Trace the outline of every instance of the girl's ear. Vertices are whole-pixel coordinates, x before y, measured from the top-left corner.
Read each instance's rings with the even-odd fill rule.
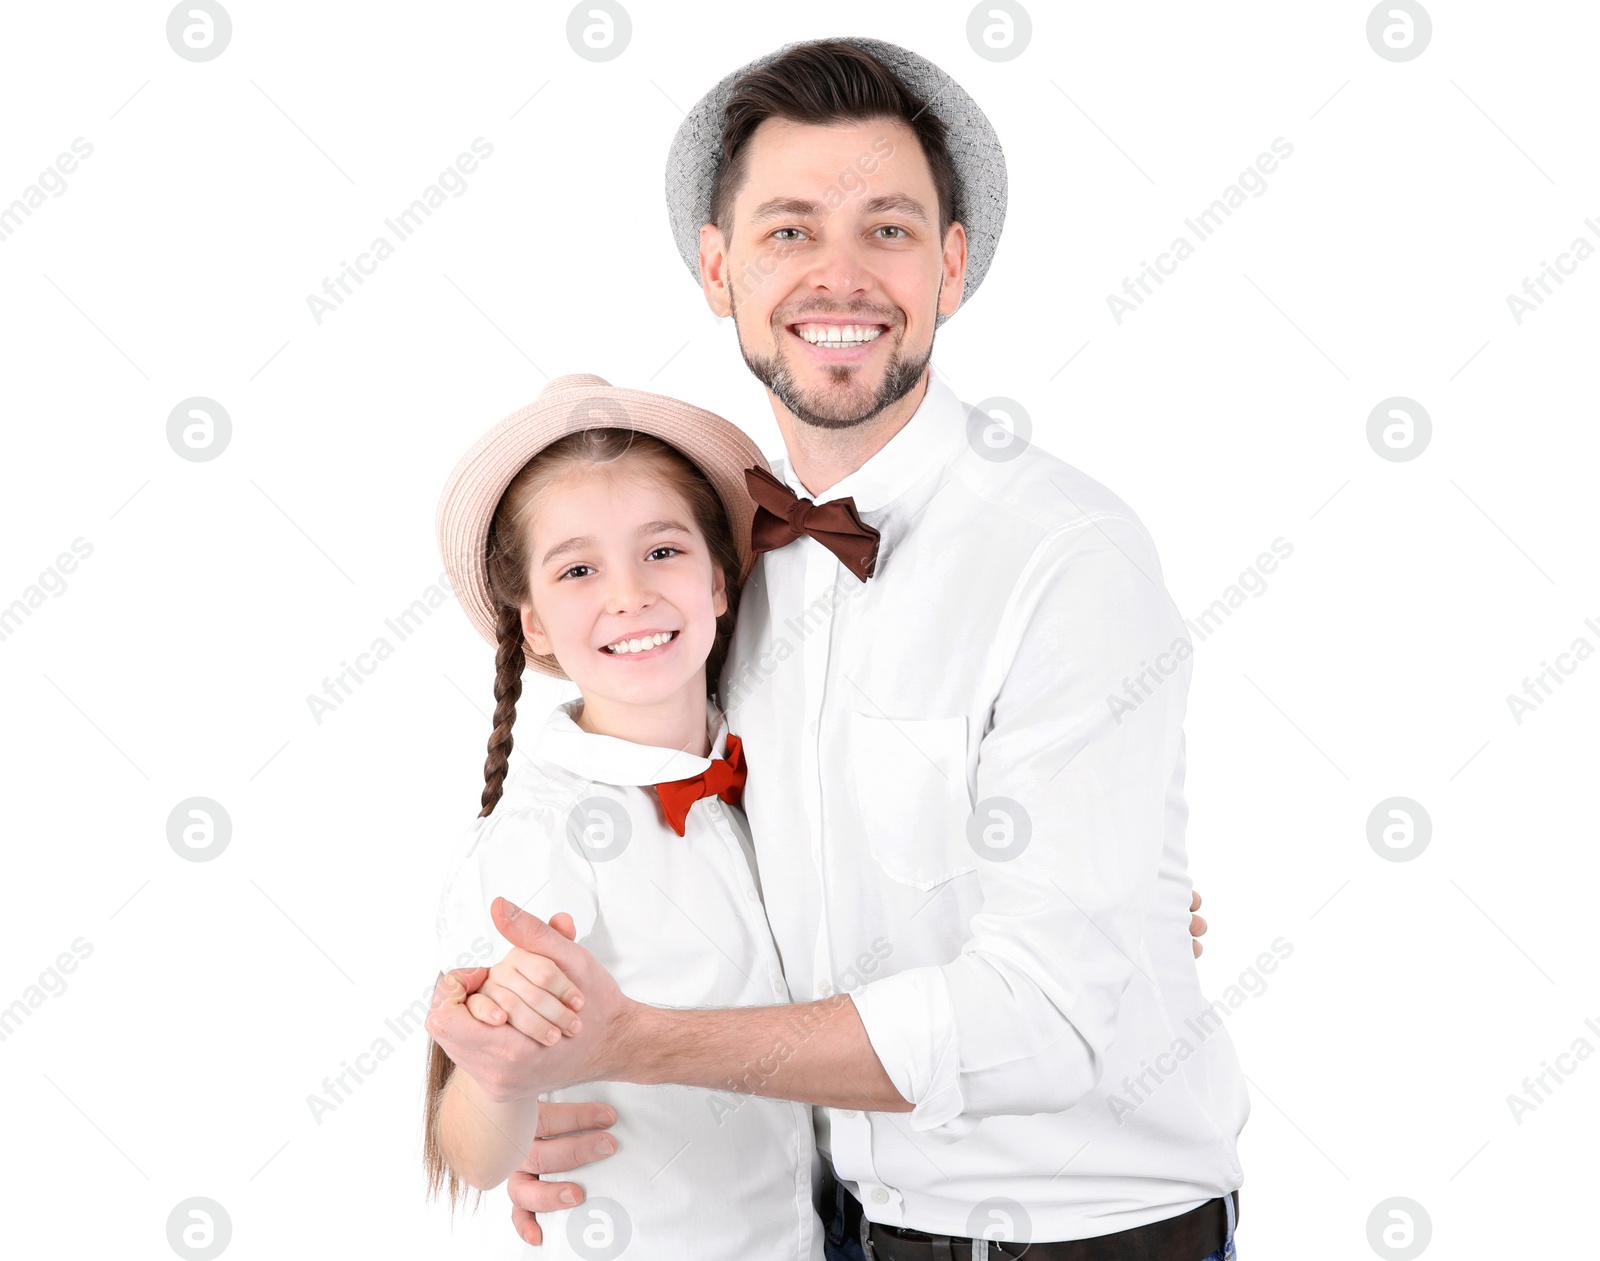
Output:
[[[721,618],[728,610],[727,591],[725,573],[720,565],[715,565],[714,570],[713,595],[714,599],[714,616]]]
[[[554,655],[548,638],[543,631],[531,605],[525,603],[521,608],[521,619],[524,637],[536,653],[542,656]]]

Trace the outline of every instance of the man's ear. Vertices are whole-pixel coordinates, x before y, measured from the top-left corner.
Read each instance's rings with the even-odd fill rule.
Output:
[[[701,273],[703,293],[712,312],[720,318],[732,314],[727,274],[727,255],[722,234],[714,223],[705,223],[700,230],[699,264]]]
[[[964,287],[967,258],[967,245],[964,227],[959,221],[953,221],[946,233],[944,250],[941,262],[942,282],[938,306],[939,314],[953,315],[961,303]]]
[[[525,604],[521,606],[521,620],[524,637],[536,653],[542,656],[553,655],[553,650],[548,637],[544,632],[531,605]]]

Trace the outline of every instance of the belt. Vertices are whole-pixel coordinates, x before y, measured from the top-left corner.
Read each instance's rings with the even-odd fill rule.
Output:
[[[843,1191],[846,1237],[860,1237],[868,1261],[966,1261],[970,1258],[1003,1261],[1024,1257],[1029,1261],[1201,1261],[1225,1247],[1227,1227],[1225,1199],[1217,1198],[1178,1216],[1103,1236],[1077,1240],[1018,1243],[929,1234],[915,1230],[874,1223],[865,1217],[861,1204],[847,1189]],[[1238,1191],[1231,1192],[1238,1224]]]

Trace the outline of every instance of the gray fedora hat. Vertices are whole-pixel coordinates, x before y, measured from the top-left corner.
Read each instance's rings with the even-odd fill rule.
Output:
[[[944,122],[954,173],[954,216],[966,231],[968,255],[962,305],[978,288],[987,273],[1003,225],[1007,198],[1007,174],[1003,152],[995,131],[981,109],[953,78],[927,59],[898,45],[870,38],[843,36],[835,38],[864,50],[880,60]],[[699,235],[701,226],[710,221],[712,184],[719,162],[724,109],[738,79],[796,48],[825,41],[809,40],[790,43],[729,73],[696,103],[680,126],[669,150],[666,171],[666,193],[672,234],[693,280],[699,285]]]

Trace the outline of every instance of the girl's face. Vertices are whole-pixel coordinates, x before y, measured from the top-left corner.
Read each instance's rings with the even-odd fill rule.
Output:
[[[691,696],[703,704],[706,693],[705,667],[716,633],[715,619],[728,610],[725,579],[682,496],[633,460],[599,475],[572,474],[551,486],[533,513],[530,583],[533,604],[522,606],[523,631],[536,653],[553,655],[584,694],[627,705],[658,705]]]

